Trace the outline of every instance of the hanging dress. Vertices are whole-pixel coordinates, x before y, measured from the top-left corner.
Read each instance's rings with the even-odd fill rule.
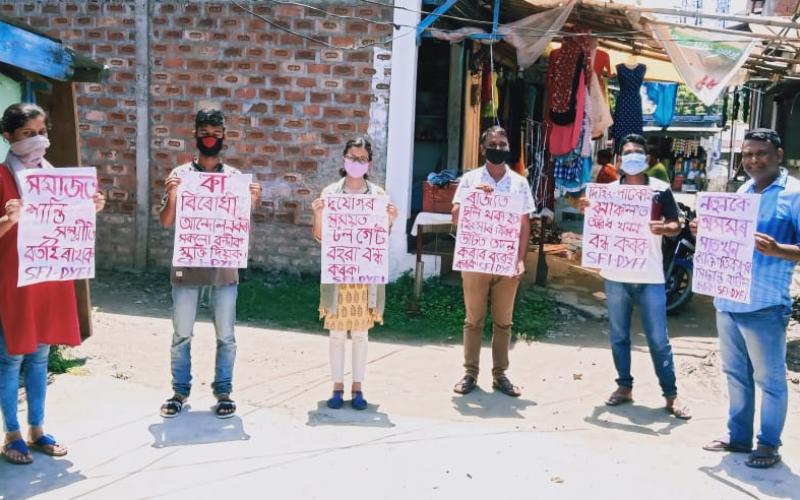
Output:
[[[640,91],[646,71],[646,65],[640,64],[632,69],[620,63],[617,67],[617,76],[620,89],[615,108],[612,131],[615,142],[615,148],[619,149],[620,140],[630,134],[643,134],[643,121],[642,104]]]

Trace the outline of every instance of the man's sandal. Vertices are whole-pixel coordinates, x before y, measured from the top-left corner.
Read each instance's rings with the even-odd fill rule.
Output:
[[[217,418],[224,419],[230,418],[234,416],[237,408],[233,400],[227,398],[219,399],[215,411]]]
[[[18,439],[4,445],[2,449],[2,457],[8,462],[15,465],[30,465],[33,461],[30,451],[24,440]],[[15,454],[11,454],[8,452],[15,452]]]
[[[761,469],[765,469],[770,468],[782,461],[781,456],[776,448],[759,446],[756,450],[752,451],[749,457],[745,462],[745,465],[752,468]]]
[[[177,416],[182,410],[185,400],[181,399],[177,396],[173,396],[173,397],[167,400],[161,407],[160,413],[163,418],[173,418]]]
[[[712,441],[704,446],[703,447],[704,450],[714,452],[746,453],[750,453],[752,450],[751,446],[744,445],[730,442],[727,438],[720,438]]]
[[[493,381],[492,387],[498,390],[504,394],[511,397],[518,397],[522,395],[521,390],[510,381],[507,376],[503,375],[496,377]]]
[[[468,394],[474,390],[477,386],[476,379],[473,375],[469,374],[465,374],[461,380],[454,386],[454,392],[464,395]]]
[[[607,399],[604,403],[608,406],[620,406],[620,405],[633,403],[634,401],[630,394],[630,393],[625,394],[620,392],[619,388],[613,392]]]
[[[36,440],[32,442],[28,442],[27,444],[30,449],[54,457],[61,457],[67,455],[68,452],[66,448],[58,443],[52,435],[46,434],[41,436]]]
[[[682,403],[680,406],[667,406],[665,409],[668,413],[681,420],[690,420],[692,417],[690,409],[688,405]]]

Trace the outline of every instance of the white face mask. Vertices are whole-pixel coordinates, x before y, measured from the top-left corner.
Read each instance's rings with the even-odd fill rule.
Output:
[[[630,175],[636,175],[644,172],[647,168],[647,162],[646,155],[641,153],[629,153],[629,154],[622,156],[621,168],[624,173]]]
[[[36,135],[26,139],[12,143],[10,147],[11,152],[19,159],[26,168],[34,168],[40,165],[47,149],[50,145],[49,139],[43,135]]]

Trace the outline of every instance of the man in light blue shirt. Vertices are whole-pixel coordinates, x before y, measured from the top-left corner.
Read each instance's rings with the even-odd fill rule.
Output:
[[[779,449],[788,406],[788,389],[786,381],[786,329],[792,305],[789,290],[793,271],[800,258],[800,183],[782,168],[783,152],[781,140],[775,131],[767,129],[754,129],[746,134],[742,149],[742,166],[751,179],[739,189],[738,193],[756,193],[761,194],[753,260],[750,304],[745,304],[717,298],[715,302],[723,370],[728,380],[730,401],[728,423],[728,436],[713,441],[705,446],[705,450],[751,453],[745,465],[756,468],[768,468],[780,462]],[[763,391],[757,447],[752,451],[753,430],[755,409],[755,385]]]

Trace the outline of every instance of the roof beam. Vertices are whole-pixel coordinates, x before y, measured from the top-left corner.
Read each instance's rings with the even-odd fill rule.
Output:
[[[72,54],[65,49],[62,44],[51,39],[20,28],[0,20],[0,61],[7,64],[53,79],[63,81],[70,79],[73,74],[72,64],[73,60]]]
[[[417,45],[421,42],[422,35],[439,17],[447,12],[458,0],[447,0],[423,19],[419,23],[416,30]]]
[[[644,13],[660,14],[677,16],[682,17],[695,17],[735,22],[745,24],[755,24],[767,26],[787,28],[800,29],[800,23],[792,21],[772,18],[765,18],[758,16],[740,16],[694,11],[666,8],[651,8],[647,7],[629,6],[628,10]]]
[[[736,36],[744,38],[750,38],[758,40],[778,40],[791,43],[800,43],[800,38],[788,38],[780,35],[764,34],[757,34],[750,32],[741,31],[718,28],[713,28],[701,26],[688,26],[684,24],[651,19],[647,18],[646,22],[653,24],[674,27],[690,29],[707,32],[723,34],[731,36]]]

